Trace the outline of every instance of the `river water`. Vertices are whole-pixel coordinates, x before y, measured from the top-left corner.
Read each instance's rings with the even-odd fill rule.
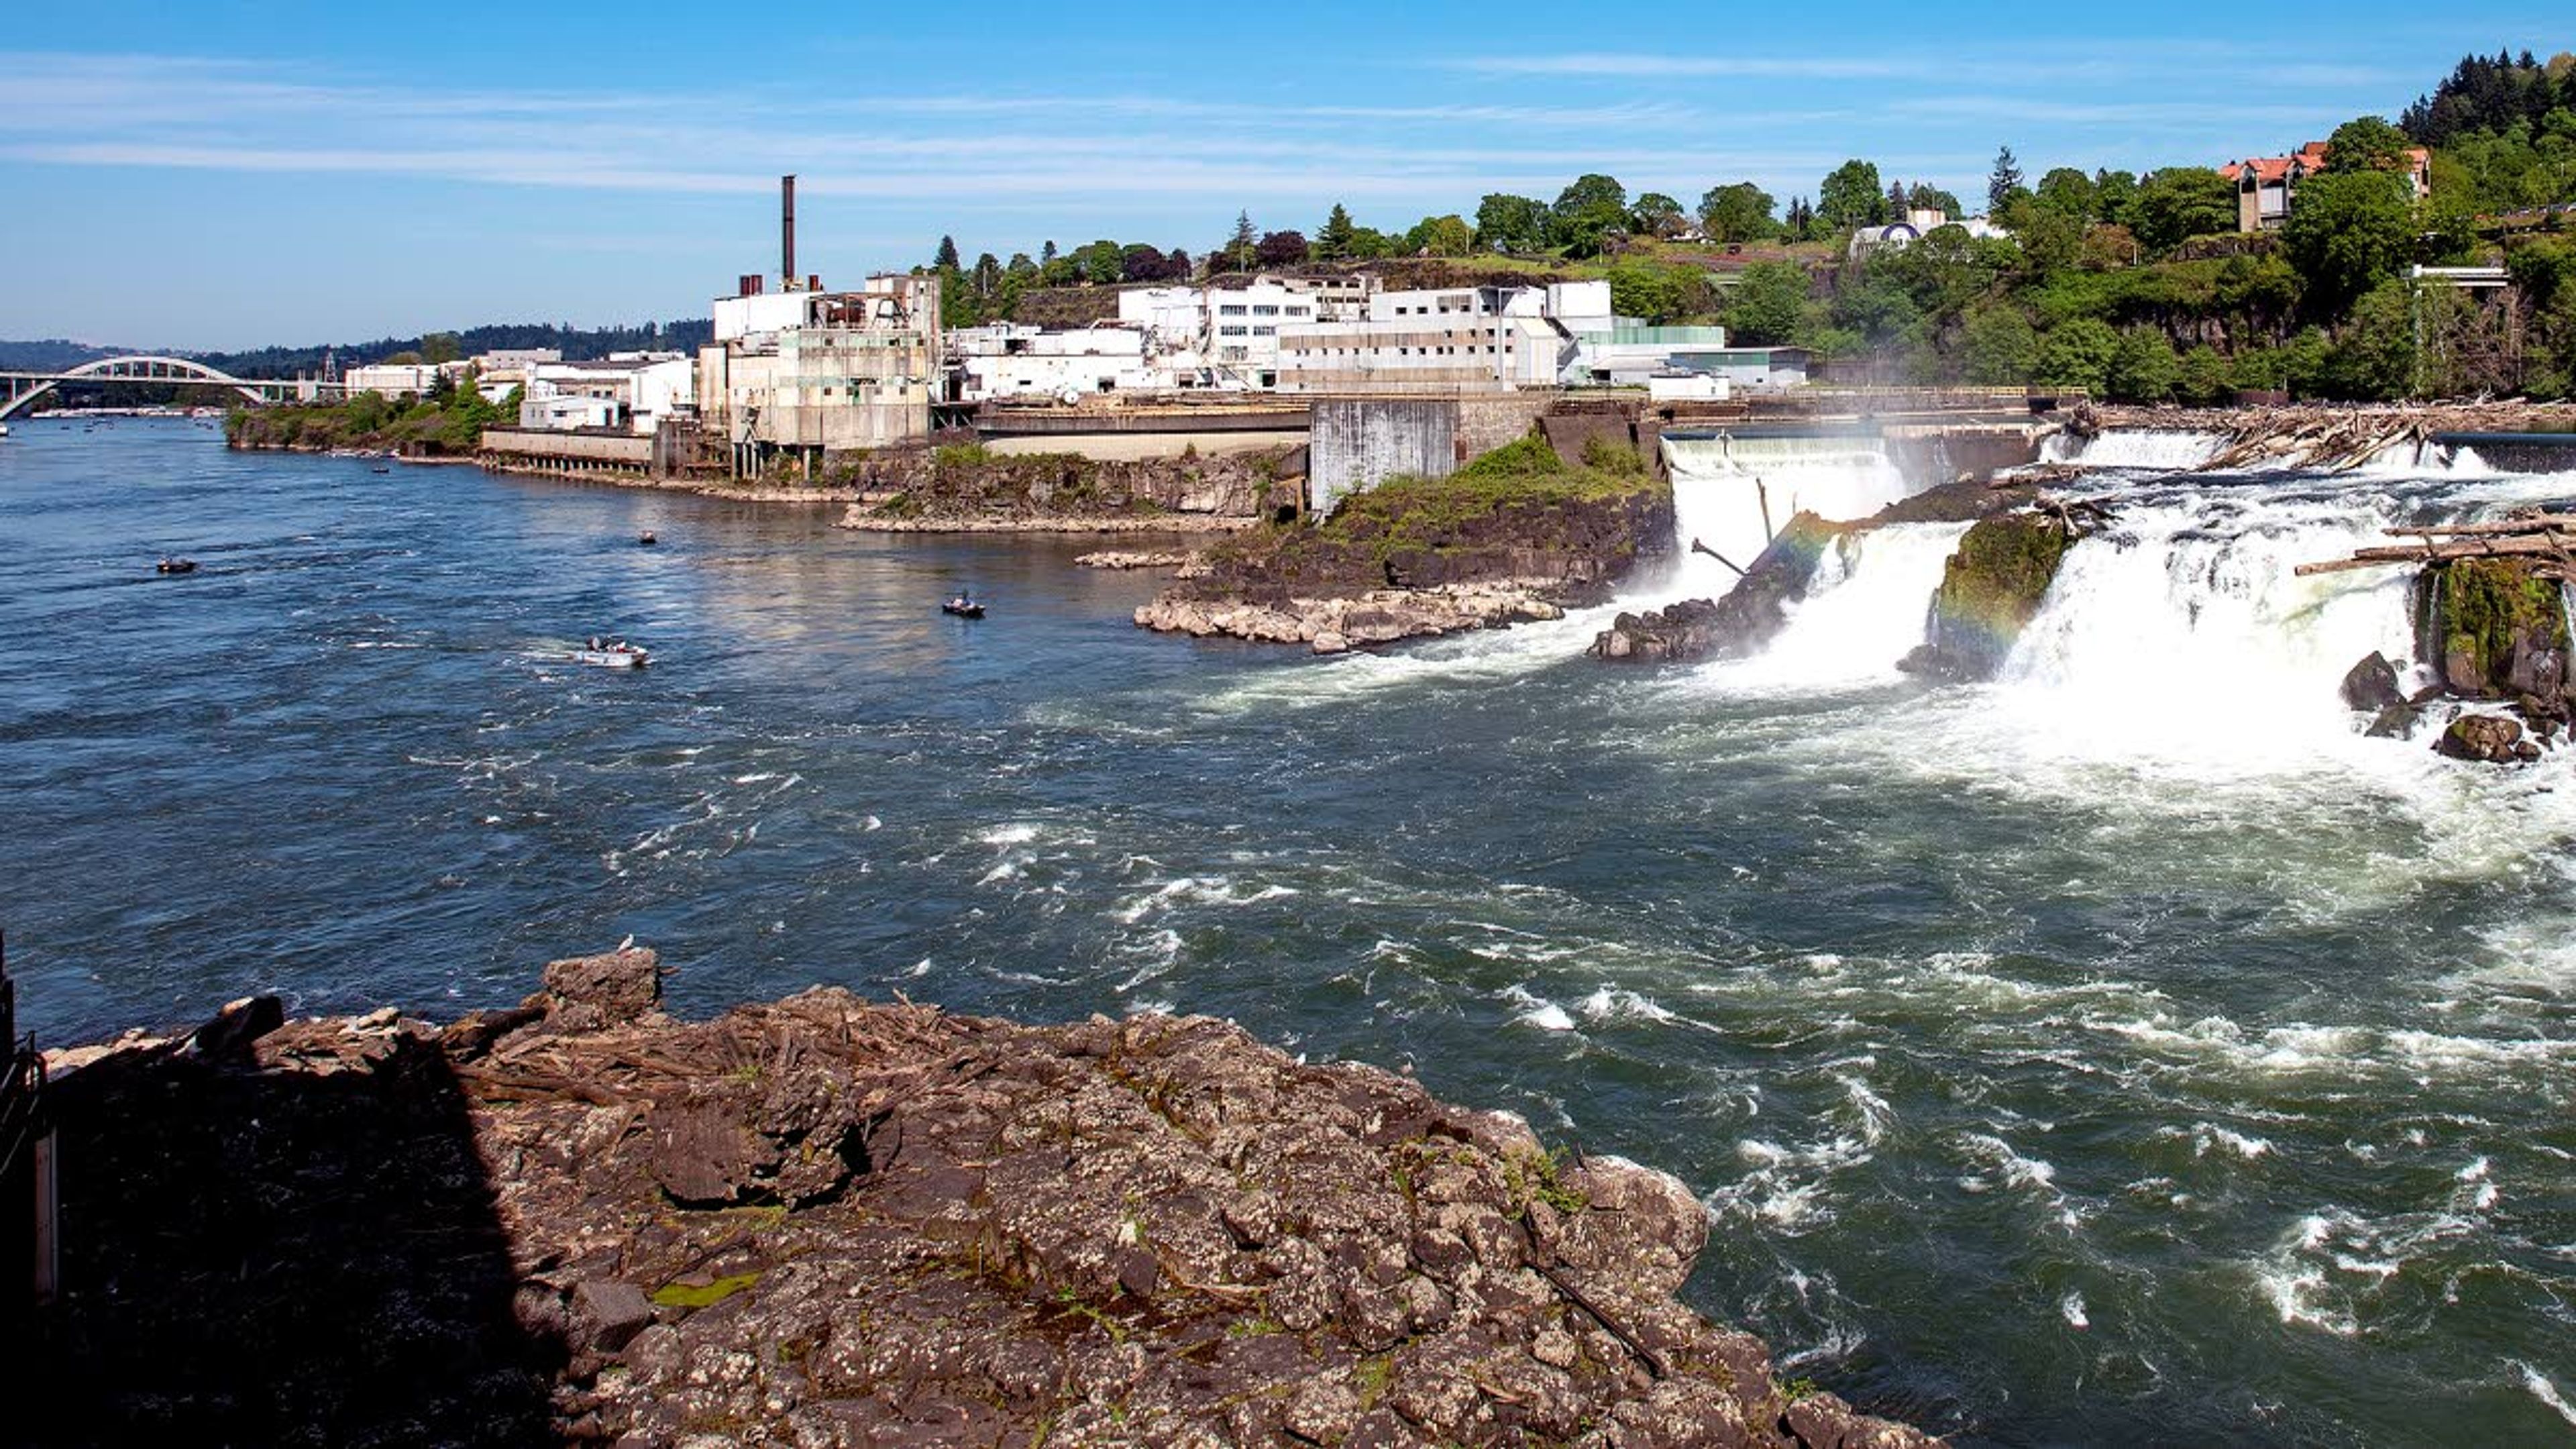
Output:
[[[2117,530],[2084,543],[2000,682],[1933,690],[1895,672],[1957,528],[1895,529],[1836,551],[1779,646],[1760,660],[1658,671],[1611,670],[1579,655],[1603,615],[1340,660],[1142,635],[1126,619],[1158,580],[1074,568],[1074,542],[873,537],[833,530],[825,513],[337,459],[233,454],[186,422],[32,423],[0,445],[0,910],[27,1020],[50,1042],[199,1017],[230,996],[274,990],[303,1012],[396,1003],[441,1017],[517,999],[543,960],[636,938],[662,950],[684,1012],[824,983],[1043,1021],[1151,1009],[1224,1014],[1286,1050],[1410,1069],[1448,1099],[1521,1111],[1549,1138],[1666,1167],[1705,1196],[1715,1232],[1689,1294],[1702,1310],[1766,1335],[1792,1374],[1977,1443],[2576,1443],[2576,765],[2478,770],[2355,733],[2332,684],[2361,652],[2407,649],[2403,589],[2368,574],[2289,578],[2395,519],[2576,495],[2576,477],[2508,477],[2461,465],[2181,485],[2147,466],[2102,476],[2130,504]],[[606,630],[651,645],[657,664],[630,676],[562,663],[569,641]],[[1709,479],[1685,465],[1684,530],[1742,513]],[[935,600],[968,584],[993,605],[980,624],[942,618]],[[1696,574],[1639,588],[1628,604],[1712,586]],[[161,553],[199,559],[193,577],[155,577]]]

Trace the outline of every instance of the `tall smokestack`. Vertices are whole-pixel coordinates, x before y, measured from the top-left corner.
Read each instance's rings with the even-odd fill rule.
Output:
[[[782,197],[782,275],[785,287],[792,289],[798,284],[795,254],[795,175],[789,174],[781,177]]]

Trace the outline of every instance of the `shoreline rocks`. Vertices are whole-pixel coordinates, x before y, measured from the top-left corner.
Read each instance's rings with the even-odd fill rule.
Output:
[[[1074,561],[1078,566],[1117,571],[1127,571],[1169,568],[1184,568],[1192,563],[1196,555],[1190,552],[1170,551],[1129,551],[1107,550],[1080,555]]]
[[[1303,1065],[1214,1019],[1149,1016],[1037,1028],[819,989],[692,1023],[662,1015],[653,953],[627,950],[555,964],[527,1002],[439,1027],[391,1012],[279,1023],[275,1002],[247,1003],[181,1043],[137,1041],[65,1066],[48,1093],[75,1172],[64,1179],[68,1280],[56,1327],[28,1367],[67,1422],[28,1425],[32,1442],[523,1442],[1106,1445],[1571,1443],[1589,1446],[1919,1446],[1925,1436],[1775,1378],[1761,1342],[1702,1319],[1675,1299],[1710,1231],[1699,1201],[1674,1178],[1618,1159],[1547,1150],[1517,1117],[1448,1106],[1407,1078],[1357,1064]]]
[[[1470,630],[1563,618],[1565,610],[1550,597],[1556,582],[1542,578],[1435,586],[1427,589],[1377,589],[1353,596],[1285,599],[1276,603],[1201,601],[1168,593],[1136,609],[1133,620],[1140,627],[1201,637],[1226,636],[1250,642],[1308,644],[1315,654],[1337,654],[1355,648]]]

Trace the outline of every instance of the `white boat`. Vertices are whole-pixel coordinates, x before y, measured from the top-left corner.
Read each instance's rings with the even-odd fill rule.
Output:
[[[582,648],[572,651],[572,660],[582,664],[610,668],[641,668],[649,663],[649,652],[638,647],[620,645],[595,649]]]
[[[0,438],[6,438],[9,434],[9,427],[4,423],[0,423]]]

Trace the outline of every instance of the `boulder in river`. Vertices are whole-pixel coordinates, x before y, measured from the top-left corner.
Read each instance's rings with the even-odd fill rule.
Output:
[[[2452,722],[2435,742],[2434,749],[2448,758],[2504,764],[2537,757],[2538,748],[2523,741],[2522,725],[2511,718],[2495,715],[2463,715]]]
[[[2001,514],[1977,522],[1961,538],[1932,601],[1927,642],[1899,662],[1906,671],[1948,680],[1988,679],[1998,671],[2024,627],[2035,616],[2065,556],[2082,533],[2075,515],[2065,512],[2030,511]]]
[[[1641,614],[1621,613],[1610,629],[1598,634],[1589,652],[1606,661],[1647,662],[1750,655],[1768,644],[1785,625],[1788,605],[1803,598],[1824,553],[1847,528],[1803,511],[1792,517],[1722,599],[1686,600]]]
[[[2396,668],[2382,653],[2375,651],[2354,665],[2344,678],[2340,687],[2342,697],[2348,709],[2376,714],[2407,702]]]

